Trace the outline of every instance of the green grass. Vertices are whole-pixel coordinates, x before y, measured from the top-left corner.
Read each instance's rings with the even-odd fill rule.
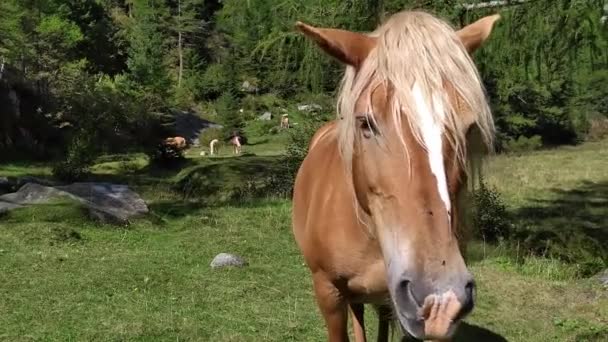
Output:
[[[17,210],[0,217],[0,340],[6,341],[322,341],[325,337],[324,326],[315,306],[309,274],[291,236],[289,200],[258,200],[235,205],[204,206],[206,196],[221,200],[223,191],[243,184],[246,175],[256,177],[270,170],[276,157],[268,156],[193,158],[180,170],[167,171],[149,170],[137,155],[124,161],[106,160],[95,167],[95,179],[125,182],[133,185],[149,203],[152,215],[136,220],[127,228],[92,223],[77,205],[65,201]],[[469,250],[472,271],[478,283],[478,305],[459,333],[457,341],[533,341],[605,341],[608,337],[608,290],[600,287],[594,279],[579,279],[575,265],[548,258],[532,257],[524,251],[514,251],[505,245],[492,246],[476,242]],[[608,207],[599,205],[608,198],[608,193],[599,185],[608,182],[606,150],[608,141],[518,156],[497,156],[490,161],[487,180],[502,192],[511,211],[516,214],[529,207],[555,215],[552,219],[583,226],[593,224],[605,230],[606,224],[596,220],[595,215],[607,217]],[[212,270],[208,263],[220,251],[243,255],[251,265],[245,268]],[[49,174],[46,166],[13,165],[0,165],[0,175]],[[204,192],[184,197],[173,191],[175,184],[195,180]],[[571,198],[577,206],[556,214],[554,208],[563,204],[564,197]],[[572,212],[582,208],[593,215],[585,219]],[[368,314],[369,336],[373,336],[375,318]],[[531,224],[542,224],[542,215],[527,221]]]
[[[484,173],[487,181],[498,189],[512,207],[519,207],[537,203],[538,200],[552,200],[559,199],[561,194],[568,191],[576,190],[588,184],[605,184],[608,180],[608,139],[596,142],[589,142],[582,145],[562,147],[558,149],[543,150],[519,155],[515,154],[493,156],[488,164]]]
[[[608,158],[608,140],[571,147],[564,147],[557,150],[548,150],[520,155],[503,155],[492,158],[485,172],[487,182],[500,192],[508,206],[513,223],[518,227],[519,240],[524,248],[535,248],[537,253],[547,253],[560,258],[579,262],[583,273],[595,272],[599,269],[608,267]]]

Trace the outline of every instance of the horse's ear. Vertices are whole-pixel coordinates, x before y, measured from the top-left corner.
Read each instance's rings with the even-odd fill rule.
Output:
[[[311,39],[322,49],[327,53],[343,63],[356,67],[360,66],[368,55],[371,50],[376,46],[376,39],[366,35],[349,31],[337,29],[317,28],[298,21],[295,27],[306,36]]]
[[[490,35],[492,31],[494,25],[497,20],[501,18],[499,14],[494,14],[496,15],[487,16],[469,25],[468,25],[456,32],[461,41],[469,53],[472,53],[480,47],[487,39]]]

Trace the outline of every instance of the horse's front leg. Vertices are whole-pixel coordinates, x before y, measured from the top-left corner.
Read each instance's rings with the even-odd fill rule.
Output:
[[[348,307],[347,303],[340,292],[330,280],[323,273],[318,273],[313,276],[313,284],[317,303],[325,321],[328,335],[328,342],[348,342],[347,325],[347,315]]]
[[[364,320],[364,304],[359,303],[355,304],[351,303],[350,308],[352,320],[352,324],[355,340],[357,342],[367,342],[366,338]]]

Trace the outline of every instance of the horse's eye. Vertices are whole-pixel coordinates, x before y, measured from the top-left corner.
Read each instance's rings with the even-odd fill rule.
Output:
[[[371,130],[371,124],[368,120],[364,119],[360,121],[360,128],[366,130]]]
[[[367,115],[362,115],[357,117],[358,124],[360,129],[361,129],[364,136],[364,137],[368,138],[376,134],[377,130],[371,118]]]

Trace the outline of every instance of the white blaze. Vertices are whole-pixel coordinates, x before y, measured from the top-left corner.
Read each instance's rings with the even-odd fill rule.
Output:
[[[442,120],[445,113],[441,102],[437,99],[432,99],[432,109],[429,105],[429,101],[425,99],[419,85],[415,83],[412,89],[413,94],[419,119],[421,132],[428,155],[431,170],[436,179],[438,191],[441,198],[445,205],[448,212],[448,220],[451,206],[444,165],[444,158],[442,149],[443,145],[442,139],[443,133],[443,123],[438,120]]]

